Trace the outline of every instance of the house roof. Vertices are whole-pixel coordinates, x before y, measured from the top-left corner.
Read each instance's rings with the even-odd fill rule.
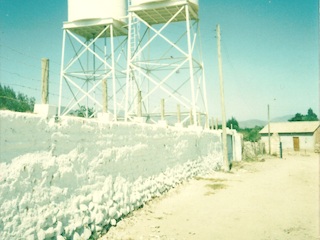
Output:
[[[320,125],[320,121],[299,121],[295,122],[282,122],[270,123],[270,133],[313,133],[318,129]],[[267,125],[259,132],[262,134],[267,134],[268,132],[268,125]]]

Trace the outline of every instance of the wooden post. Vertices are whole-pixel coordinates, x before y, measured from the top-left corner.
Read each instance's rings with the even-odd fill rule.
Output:
[[[199,111],[198,116],[198,125],[201,126],[201,113]]]
[[[225,109],[224,90],[223,76],[222,69],[222,65],[221,50],[221,46],[220,42],[221,42],[220,30],[220,26],[218,24],[216,29],[217,33],[217,37],[218,57],[219,72],[220,86],[220,90],[221,104],[222,122],[222,126],[223,134],[222,132],[223,151],[224,167],[225,171],[229,171],[228,151],[227,146],[227,142],[226,123],[226,113]]]
[[[165,120],[165,100],[163,99],[161,99],[161,119],[162,121]]]
[[[191,108],[190,112],[190,116],[189,114],[190,118],[190,125],[193,125],[194,124],[193,119],[194,121],[193,116],[193,111]]]
[[[181,123],[181,115],[180,104],[177,104],[177,123]]]
[[[107,113],[108,111],[108,96],[107,81],[108,80],[104,79],[102,81],[102,89],[103,105],[103,113]]]
[[[49,88],[49,82],[48,84],[49,76],[49,59],[45,58],[43,58],[41,59],[42,71],[42,104],[48,104]]]
[[[142,117],[142,109],[141,102],[142,100],[141,91],[138,91],[138,95],[137,110],[137,115],[138,117]]]
[[[270,130],[270,108],[268,103],[268,152],[270,156],[271,152],[271,145]]]
[[[103,113],[107,113],[108,111],[108,93],[107,78],[104,78],[102,81],[102,97],[103,97],[102,101],[103,109],[102,108]],[[106,63],[107,61],[107,39],[105,36],[104,41],[104,59]],[[106,76],[107,74],[107,66],[108,65],[104,64],[104,70]],[[114,97],[115,99],[115,96]]]
[[[205,127],[206,129],[210,129],[210,125],[209,127],[210,124],[209,121],[209,117],[207,112],[205,116]]]

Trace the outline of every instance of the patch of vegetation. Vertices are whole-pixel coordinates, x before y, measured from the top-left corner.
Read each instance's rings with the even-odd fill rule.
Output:
[[[225,189],[227,186],[226,184],[219,183],[216,183],[212,184],[208,184],[205,186],[213,190]]]
[[[317,121],[319,120],[317,116],[313,111],[311,108],[309,108],[307,114],[308,115],[304,115],[300,113],[296,113],[294,117],[288,120],[289,122],[302,121]]]
[[[225,179],[215,178],[207,178],[197,177],[194,179],[198,180],[202,180],[214,182],[220,182],[227,181]]]
[[[262,129],[264,127],[258,126],[253,127],[255,128],[247,128],[241,129],[241,128],[237,131],[243,135],[243,140],[245,141],[254,142],[258,142],[261,138],[261,134],[259,133]]]
[[[35,98],[29,98],[28,96],[21,93],[17,93],[11,88],[7,86],[2,86],[0,83],[0,109],[5,110],[9,110],[19,112],[33,112],[35,102]]]
[[[80,108],[74,111],[74,115],[78,117],[89,118],[91,118],[93,116],[94,112],[95,112],[93,108],[88,107],[88,108],[82,105],[81,107],[80,105]]]
[[[237,120],[236,121],[235,117],[233,117],[226,122],[226,126],[230,129],[234,129],[238,131],[240,128],[239,129],[239,124]]]
[[[247,158],[243,159],[243,161],[248,162],[265,162],[265,160],[263,156],[261,155],[259,155],[253,158]]]
[[[210,191],[205,194],[207,196],[215,194],[215,191],[218,190],[224,189],[228,186],[225,184],[219,183],[216,183],[212,184],[207,184],[206,187],[214,191]]]

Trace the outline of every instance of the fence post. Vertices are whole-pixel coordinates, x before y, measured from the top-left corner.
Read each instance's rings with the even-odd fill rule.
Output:
[[[163,99],[161,99],[161,120],[163,121],[165,118],[165,100]]]
[[[108,111],[108,92],[107,83],[107,79],[103,79],[102,82],[102,89],[103,105],[102,103],[103,107],[103,113],[107,113]]]
[[[49,85],[48,81],[49,77],[49,59],[45,58],[43,58],[41,59],[42,71],[42,104],[48,104],[49,89]]]
[[[208,126],[210,125],[209,122],[209,118],[208,113],[206,113],[205,118],[205,128],[207,129],[211,128]]]
[[[191,108],[190,113],[190,125],[193,125],[194,124],[193,119],[193,112]]]
[[[181,115],[180,104],[177,104],[177,123],[181,123]]]
[[[142,109],[141,102],[142,100],[141,91],[138,91],[138,96],[137,111],[137,115],[139,118],[142,117]]]

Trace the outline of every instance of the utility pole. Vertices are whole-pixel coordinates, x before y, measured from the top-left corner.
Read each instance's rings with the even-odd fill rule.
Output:
[[[221,48],[221,43],[220,28],[219,23],[216,28],[217,36],[218,59],[219,70],[220,90],[221,103],[222,121],[222,126],[223,134],[222,132],[223,150],[224,170],[229,172],[228,150],[227,147],[227,143],[226,124],[226,113],[225,109],[224,92],[224,87],[223,78],[222,67]]]
[[[268,103],[268,152],[270,156],[271,152],[271,146],[270,131],[270,108]]]

